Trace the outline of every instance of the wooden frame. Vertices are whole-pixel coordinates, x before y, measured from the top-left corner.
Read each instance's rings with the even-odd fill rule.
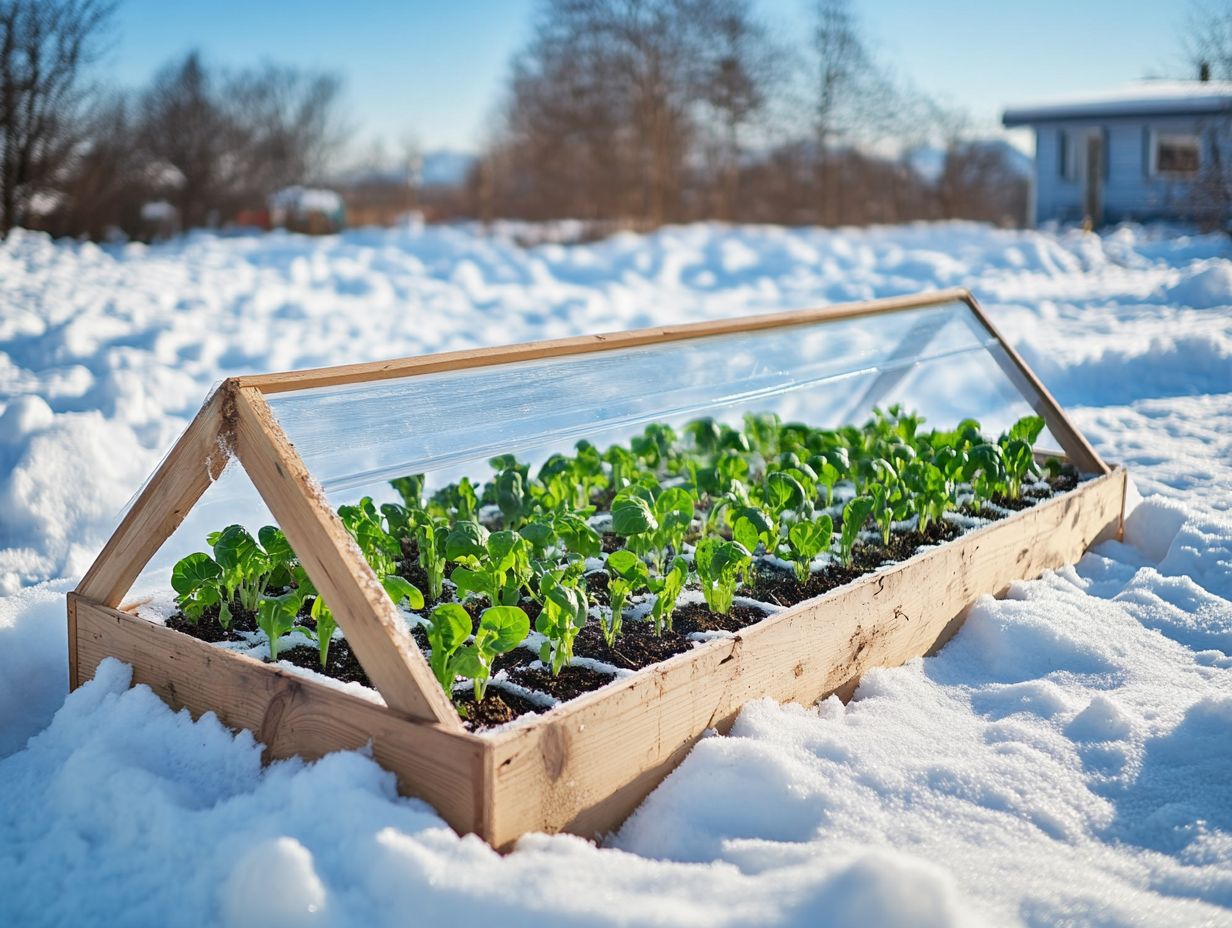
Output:
[[[68,601],[70,686],[80,686],[108,656],[131,664],[134,683],[148,685],[172,706],[216,713],[227,725],[254,730],[269,759],[297,755],[309,758],[370,743],[376,760],[397,774],[401,791],[429,800],[452,826],[505,848],[529,830],[566,831],[593,837],[615,828],[708,728],[727,729],[744,702],[760,696],[808,703],[831,693],[848,693],[868,667],[894,665],[937,648],[954,632],[975,598],[1076,560],[1092,543],[1121,534],[1127,474],[1102,461],[965,290],[950,290],[914,297],[383,362],[228,380],[210,398],[151,479]],[[734,635],[711,641],[562,705],[489,734],[466,733],[394,607],[270,410],[264,394],[309,387],[338,385],[802,324],[965,301],[996,343],[993,356],[1043,419],[1071,462],[1093,477],[1072,491],[774,615]],[[119,604],[142,569],[233,456],[237,458],[292,544],[315,585],[329,598],[340,626],[386,705],[365,700],[315,680],[208,644],[137,617]]]

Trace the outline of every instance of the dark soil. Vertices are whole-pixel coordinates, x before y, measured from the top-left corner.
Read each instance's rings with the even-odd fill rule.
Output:
[[[323,670],[320,665],[318,648],[314,645],[305,644],[281,650],[278,655],[279,660],[285,660],[299,667],[315,671],[344,682],[353,682],[372,688],[369,678],[345,640],[335,640],[331,644],[328,655],[327,665]]]
[[[652,623],[630,620],[626,618],[614,648],[608,648],[599,625],[592,622],[580,631],[574,643],[574,652],[576,656],[586,657],[625,669],[635,670],[647,667],[690,649],[693,645],[678,631],[664,631],[663,636],[655,636]]]
[[[557,677],[552,676],[550,669],[523,665],[509,673],[508,679],[519,686],[548,694],[563,702],[583,693],[597,689],[615,679],[614,675],[602,673],[588,668],[576,666],[565,666]]]
[[[585,579],[588,597],[592,603],[606,606],[610,604],[609,590],[608,586],[610,578],[606,571],[595,571],[586,575]]]
[[[543,708],[520,696],[500,689],[490,684],[482,702],[476,702],[473,693],[455,696],[454,701],[463,720],[464,727],[471,732],[500,725],[527,714],[542,712]]]
[[[683,635],[700,632],[719,631],[736,632],[766,618],[766,613],[753,607],[735,603],[728,615],[715,614],[703,603],[690,603],[677,607],[673,614],[673,629]]]
[[[853,552],[853,564],[849,567],[834,562],[813,573],[802,584],[793,571],[762,561],[756,565],[752,582],[749,587],[739,592],[746,597],[786,607],[823,594],[848,583],[888,562],[905,560],[921,548],[941,544],[958,536],[961,531],[958,526],[946,521],[932,523],[927,532],[892,533],[889,547],[882,545],[880,539],[857,545]]]
[[[209,643],[245,640],[241,632],[254,632],[258,629],[256,613],[241,608],[233,604],[231,608],[231,623],[228,629],[224,629],[218,621],[219,609],[215,606],[208,607],[196,623],[192,622],[179,612],[167,620],[166,626]]]
[[[502,670],[512,671],[521,666],[532,663],[537,659],[537,655],[524,647],[517,647],[511,651],[497,656],[493,662],[491,671],[493,675]]]
[[[933,523],[927,532],[894,532],[886,546],[878,538],[856,545],[851,566],[830,563],[801,582],[792,571],[760,559],[755,562],[749,584],[736,592],[740,596],[787,608],[840,587],[890,562],[906,560],[923,547],[941,545],[962,534],[959,526],[945,520]],[[655,636],[651,622],[626,619],[614,648],[607,647],[599,623],[592,621],[577,634],[573,653],[623,669],[640,670],[692,649],[689,634],[716,631],[738,632],[764,619],[763,610],[737,603],[728,615],[713,614],[702,602],[679,605],[673,616],[673,628]],[[557,678],[543,667],[533,667],[538,655],[521,646],[495,660],[492,674],[504,671],[512,684],[550,695],[562,702],[611,682],[615,676],[576,666],[565,667]],[[474,731],[493,727],[544,708],[493,683],[489,687],[484,701],[478,705],[470,692],[454,698],[467,729]],[[332,643],[327,667],[321,671],[317,648],[305,644],[284,650],[279,658],[340,680],[370,686],[369,678],[344,640]],[[245,640],[240,633],[257,631],[256,614],[233,607],[231,628],[224,631],[217,621],[218,608],[209,609],[197,624],[178,614],[167,621],[169,627],[210,643]],[[1047,481],[1048,489],[1029,486],[1017,501],[998,497],[992,501],[1003,509],[1020,510],[1077,487],[1078,475],[1071,470]],[[404,545],[406,557],[399,564],[399,573],[427,595],[427,576],[418,563],[414,543]],[[592,604],[609,605],[608,575],[600,570],[585,575],[587,592]],[[463,603],[475,626],[488,603],[482,598]],[[984,505],[978,512],[968,505],[959,512],[993,521],[1004,515]],[[611,533],[603,534],[603,551],[610,553],[622,546],[623,538]],[[423,628],[413,627],[410,634],[424,654],[430,650]],[[537,603],[526,599],[520,604],[533,622],[541,609]],[[440,601],[453,601],[453,589],[446,587],[440,600],[428,600],[424,607],[429,610]],[[311,618],[301,617],[301,622],[311,627]]]

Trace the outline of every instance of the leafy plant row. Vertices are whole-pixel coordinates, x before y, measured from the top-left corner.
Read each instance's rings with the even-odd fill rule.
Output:
[[[480,486],[465,478],[428,494],[422,474],[391,481],[402,502],[377,505],[370,497],[339,508],[338,515],[396,604],[427,613],[417,617],[428,637],[430,667],[448,694],[460,679],[471,682],[476,700],[483,700],[495,658],[527,642],[533,624],[539,660],[555,675],[572,659],[575,639],[593,612],[585,576],[600,569],[607,574],[608,608],[594,609],[609,647],[621,637],[628,606],[637,598],[647,604],[639,612],[658,634],[672,627],[672,614],[685,587],[699,588],[710,611],[728,614],[738,589],[749,581],[755,558],[770,556],[789,562],[802,582],[826,555],[848,566],[867,532],[887,546],[895,524],[905,523],[923,532],[953,509],[1020,497],[1025,483],[1041,475],[1032,448],[1044,424],[1037,416],[1023,418],[995,441],[984,438],[976,421],[967,419],[950,431],[924,430],[922,417],[893,407],[876,413],[864,426],[823,429],[781,421],[774,414],[748,414],[740,428],[708,418],[694,420],[679,431],[655,422],[629,442],[601,450],[583,440],[572,455],[554,454],[535,471],[509,454],[491,459],[494,475]],[[207,537],[211,551],[190,554],[175,565],[171,580],[182,615],[195,624],[208,614],[227,630],[237,609],[254,613],[269,642],[269,660],[277,660],[280,639],[295,630],[316,642],[323,668],[338,625],[279,529],[267,525],[254,536],[237,524]],[[404,579],[411,563],[422,569],[426,591]],[[1061,466],[1054,458],[1045,465],[1055,477]]]

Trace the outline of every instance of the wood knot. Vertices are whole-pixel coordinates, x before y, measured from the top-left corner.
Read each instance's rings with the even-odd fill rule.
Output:
[[[540,743],[545,772],[551,782],[556,782],[564,773],[568,760],[568,735],[564,726],[557,724],[548,727],[541,739]]]
[[[257,741],[263,745],[262,761],[267,764],[274,758],[279,756],[275,750],[275,745],[284,717],[295,701],[300,691],[299,682],[286,677],[280,677],[268,702],[256,735]]]

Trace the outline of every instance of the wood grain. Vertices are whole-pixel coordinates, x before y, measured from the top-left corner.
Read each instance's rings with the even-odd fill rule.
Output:
[[[990,354],[1037,414],[1043,418],[1049,430],[1061,445],[1071,463],[1085,474],[1107,474],[1111,469],[1095,451],[1079,430],[1073,425],[1060,406],[1019,354],[1005,338],[969,292],[962,297],[970,307],[977,319],[998,342],[999,351],[995,348]]]
[[[703,337],[742,333],[899,311],[956,302],[970,297],[967,290],[956,288],[897,297],[785,312],[753,315],[726,319],[539,341],[505,346],[465,350],[390,360],[235,378],[236,386],[256,388],[267,394],[311,388],[345,385],[516,362],[608,351]]]
[[[463,833],[479,830],[479,792],[488,746],[477,736],[403,718],[391,710],[325,685],[72,594],[69,605],[76,611],[80,680],[89,680],[104,657],[113,656],[133,667],[133,684],[145,684],[174,709],[187,708],[195,717],[212,710],[227,727],[250,730],[264,746],[266,761],[294,756],[315,759],[333,751],[364,748],[370,741],[375,760],[397,775],[400,792],[428,800],[452,827]]]
[[[357,546],[275,420],[261,393],[249,388],[235,390],[235,443],[237,456],[287,538],[310,579],[329,604],[348,643],[375,686],[390,707],[413,718],[427,720],[460,731],[462,727],[456,712],[411,638],[406,624]]]
[[[180,524],[205,491],[221,473],[230,457],[228,390],[220,388],[214,392],[155,471],[76,588],[76,593],[96,601],[117,607],[147,563]]]
[[[503,847],[527,830],[563,830],[591,837],[615,828],[681,759],[707,728],[727,729],[745,701],[761,697],[808,703],[852,685],[870,666],[893,666],[938,648],[956,630],[970,604],[983,593],[1002,594],[1010,583],[1076,561],[1093,542],[1119,534],[1126,473],[1120,468],[1067,494],[926,552],[885,571],[778,614],[727,639],[719,639],[554,709],[536,722],[496,735],[488,839]]]

